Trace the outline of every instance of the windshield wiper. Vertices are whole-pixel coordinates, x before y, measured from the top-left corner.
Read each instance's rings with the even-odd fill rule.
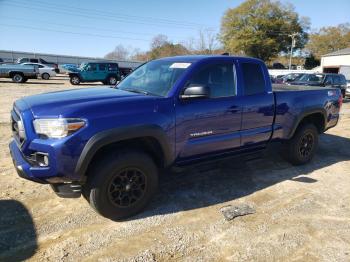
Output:
[[[135,93],[138,93],[147,95],[151,94],[149,92],[141,90],[128,88],[127,88],[123,89],[123,90]]]

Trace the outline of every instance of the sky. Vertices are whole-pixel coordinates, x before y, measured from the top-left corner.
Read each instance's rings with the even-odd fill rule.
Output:
[[[169,40],[179,43],[186,41],[191,38],[197,38],[199,30],[209,29],[218,34],[220,27],[221,18],[226,10],[238,6],[244,0],[175,0],[113,0],[64,0],[56,1],[34,0],[0,0],[0,50],[11,50],[95,57],[102,57],[120,44],[124,45],[130,50],[137,49],[144,51],[149,48],[152,37],[158,34],[168,35]],[[325,26],[333,26],[342,23],[350,22],[350,0],[335,0],[331,1],[321,0],[281,0],[294,5],[297,12],[302,16],[306,16],[310,18],[312,30]]]

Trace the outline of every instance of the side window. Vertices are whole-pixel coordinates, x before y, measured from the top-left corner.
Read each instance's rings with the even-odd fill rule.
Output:
[[[99,71],[106,71],[106,64],[99,64]]]
[[[235,89],[234,78],[233,64],[226,63],[224,64],[216,64],[207,66],[201,69],[192,76],[190,80],[187,81],[186,86],[193,86],[200,85],[209,87],[210,91],[210,97],[212,98],[233,96],[236,95]]]
[[[244,95],[251,95],[263,93],[266,91],[265,81],[262,69],[260,65],[256,63],[241,63],[242,71],[243,75],[244,89]]]
[[[38,59],[30,59],[30,62],[34,63],[38,63],[39,62]]]
[[[88,67],[88,71],[96,71],[97,69],[97,65],[95,64],[90,64]]]
[[[335,83],[333,82],[335,82],[331,76],[327,76],[324,83],[327,85],[331,85]]]

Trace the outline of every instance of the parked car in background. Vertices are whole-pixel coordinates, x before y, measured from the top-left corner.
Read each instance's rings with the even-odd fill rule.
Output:
[[[160,171],[164,169],[233,156],[261,153],[273,141],[283,142],[285,157],[294,165],[307,164],[313,157],[317,148],[319,135],[337,124],[342,100],[340,90],[322,87],[287,86],[280,89],[272,89],[267,68],[261,60],[245,57],[217,56],[181,56],[160,59],[148,62],[136,69],[114,88],[86,88],[37,95],[23,98],[15,102],[11,114],[13,141],[9,144],[12,159],[19,176],[35,182],[51,184],[52,189],[61,197],[79,197],[83,195],[97,212],[106,217],[116,220],[124,219],[141,212],[156,193]],[[97,69],[101,64],[95,63]]]
[[[23,58],[18,58],[16,61],[16,63],[21,64],[30,62],[31,63],[38,63],[43,64],[47,66],[52,67],[54,68],[56,73],[59,73],[60,71],[58,67],[58,63],[48,62],[47,61],[41,58],[33,58],[21,57]]]
[[[75,64],[64,64],[60,65],[62,68],[68,72],[77,72],[78,70],[78,66]]]
[[[350,80],[347,80],[346,94],[346,96],[350,96]]]
[[[121,78],[124,78],[128,75],[133,71],[132,68],[123,67],[119,67],[119,71],[120,71]]]
[[[39,72],[38,68],[32,66],[28,66],[20,64],[0,64],[0,78],[12,78],[13,81],[17,83],[23,83],[27,81],[29,79],[35,79],[39,76]]]
[[[344,75],[340,74],[326,73],[322,73],[318,74],[305,74],[295,81],[289,82],[289,84],[293,85],[314,86],[322,86],[336,88],[342,89],[341,90],[343,97],[345,97],[346,91],[346,87],[347,83]]]
[[[82,63],[80,67],[74,72],[69,72],[69,75],[71,84],[76,85],[80,84],[82,82],[96,82],[100,81],[106,85],[116,85],[121,79],[119,68],[117,63],[105,62],[89,62],[85,63]]]
[[[39,72],[40,75],[42,79],[47,80],[51,77],[57,76],[54,68],[47,66],[43,64],[37,63],[23,63],[23,65],[31,66],[36,67],[38,68]]]
[[[287,83],[289,82],[296,81],[301,78],[304,74],[302,73],[291,73],[278,77],[275,78],[274,83],[279,84]]]

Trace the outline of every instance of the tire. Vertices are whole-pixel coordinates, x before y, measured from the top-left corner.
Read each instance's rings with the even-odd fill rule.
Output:
[[[15,73],[12,77],[13,82],[17,83],[21,83],[25,82],[25,80],[24,76],[20,73]]]
[[[70,83],[73,85],[79,85],[81,81],[79,77],[80,76],[74,75],[70,77]]]
[[[107,80],[107,84],[112,85],[116,85],[118,80],[117,81],[117,77],[115,76],[109,76]]]
[[[152,158],[145,153],[134,151],[127,151],[114,156],[102,159],[89,170],[87,182],[83,187],[83,195],[94,209],[101,215],[105,217],[116,221],[125,219],[138,213],[146,207],[157,190],[158,184],[158,170]]]
[[[284,153],[285,157],[291,164],[296,165],[302,165],[310,162],[314,155],[318,145],[318,131],[314,124],[304,124],[299,127],[292,138],[285,143],[285,149]]]
[[[45,80],[49,80],[50,76],[48,73],[43,73],[41,76],[41,78]]]

